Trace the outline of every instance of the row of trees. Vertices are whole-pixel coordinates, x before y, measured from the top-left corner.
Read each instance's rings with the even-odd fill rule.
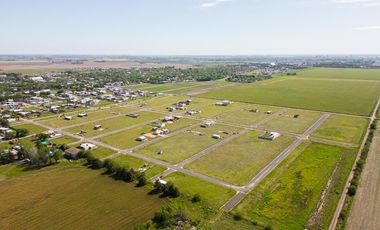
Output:
[[[272,77],[271,75],[261,74],[256,75],[250,74],[249,75],[245,74],[236,74],[238,75],[234,75],[227,78],[227,81],[233,82],[250,83],[256,82],[259,81],[271,79]]]

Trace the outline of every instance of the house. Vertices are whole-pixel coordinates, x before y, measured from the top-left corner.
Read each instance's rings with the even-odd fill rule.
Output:
[[[93,129],[95,130],[99,130],[102,129],[102,125],[95,125]]]
[[[207,121],[201,124],[200,126],[204,128],[206,128],[210,126],[215,124],[215,122],[211,120]]]
[[[73,159],[78,159],[78,155],[80,151],[80,149],[73,147],[66,149],[64,155],[66,158]]]
[[[280,136],[280,134],[276,132],[266,132],[266,133],[258,137],[262,139],[270,140],[272,141]]]
[[[138,137],[137,136],[136,140],[142,142],[147,140],[147,137],[143,135],[142,135]]]
[[[63,135],[59,133],[54,132],[56,131],[50,130],[49,129],[48,134],[50,138],[56,138],[64,136]]]
[[[84,118],[82,117],[87,117],[88,116],[87,113],[81,113],[77,115],[79,117]]]
[[[97,146],[93,144],[89,143],[84,143],[85,144],[81,144],[79,147],[79,148],[87,151],[89,150],[93,150],[97,148]]]
[[[250,111],[250,112],[257,113],[260,111],[257,109],[253,109],[251,110]]]
[[[220,139],[221,137],[221,136],[217,134],[213,134],[212,137],[212,138],[216,139]]]
[[[227,106],[231,104],[232,102],[228,100],[222,100],[224,101],[216,102],[215,105],[220,106]]]
[[[65,116],[64,119],[67,120],[72,120],[72,116]]]
[[[167,116],[165,117],[164,117],[162,121],[165,122],[174,121],[174,117],[172,116]]]
[[[125,115],[132,118],[138,118],[139,116],[139,114],[129,113]]]
[[[268,114],[272,114],[272,111],[267,111],[264,113]]]
[[[160,179],[156,180],[159,181],[157,182],[163,185],[167,184],[167,181]]]

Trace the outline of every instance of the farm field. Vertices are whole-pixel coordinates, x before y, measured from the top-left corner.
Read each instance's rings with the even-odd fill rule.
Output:
[[[213,125],[213,126],[206,128],[197,127],[184,132],[177,135],[157,142],[137,150],[136,153],[144,155],[171,163],[178,163],[203,150],[217,143],[230,136],[235,132],[239,132],[239,129],[234,127],[222,125]],[[218,140],[211,137],[214,134],[219,134],[222,138]],[[163,154],[156,153],[162,149]],[[228,132],[228,134],[222,133],[223,132]]]
[[[205,202],[213,207],[218,209],[232,197],[235,193],[235,191],[199,179],[179,172],[174,173],[170,174],[163,179],[174,183],[180,190],[191,198],[193,196],[197,194],[201,196],[201,200]]]
[[[102,228],[133,229],[133,225],[139,223],[144,222],[151,218],[156,210],[160,207],[165,204],[165,200],[159,198],[148,194],[148,190],[144,188],[136,188],[134,185],[114,180],[101,174],[101,171],[90,170],[83,167],[74,167],[70,168],[47,170],[30,174],[16,178],[0,181],[0,192],[2,195],[0,198],[0,229],[69,229]]]
[[[314,112],[301,110],[296,110],[290,109],[285,111],[273,119],[267,122],[259,127],[272,130],[283,131],[300,134],[304,133],[322,114],[318,112]]]
[[[103,142],[118,148],[123,149],[128,149],[134,147],[143,143],[143,142],[135,140],[136,138],[144,134],[152,132],[153,125],[145,125],[130,129],[113,134],[98,139]],[[171,132],[181,129],[194,124],[198,123],[198,121],[190,119],[183,119],[170,123],[166,123],[165,129],[166,128]],[[151,140],[148,136],[148,141]]]
[[[276,229],[302,229],[306,228],[309,218],[318,202],[320,198],[322,191],[325,187],[339,160],[345,149],[338,147],[315,143],[308,144],[304,144],[300,146],[250,193],[241,204],[236,207],[235,212],[240,213],[249,219],[260,223],[264,223]]]
[[[249,105],[244,103],[235,102],[227,106],[223,106],[211,105],[200,109],[200,113],[196,114],[195,116],[202,118],[209,118],[218,116],[223,114],[224,113],[232,112],[236,110],[242,109],[247,106]]]
[[[364,80],[373,80],[380,81],[380,70],[376,69],[368,69],[338,68],[310,68],[303,70],[297,71],[297,77],[317,78],[336,79],[343,79]]]
[[[368,126],[368,119],[363,118],[353,117],[335,115],[331,115],[311,136],[314,137],[335,141],[347,143],[358,144],[361,140]]]
[[[218,121],[232,123],[232,124],[250,126],[254,125],[259,122],[268,117],[273,116],[273,114],[269,114],[265,113],[268,111],[272,111],[272,113],[276,113],[283,109],[276,107],[258,105],[252,105],[254,106],[232,113],[228,113],[224,115],[218,116],[217,119]],[[250,110],[255,110],[253,109],[257,109],[260,111],[256,112],[250,112]]]
[[[263,132],[255,131],[248,131],[248,132],[229,142],[221,146],[213,151],[191,163],[185,168],[213,177],[238,185],[245,185],[268,164],[283,150],[290,145],[294,139],[286,136],[282,136],[272,141],[259,139],[259,135],[263,134]]]
[[[125,155],[121,155],[114,158],[111,161],[116,163],[122,167],[129,169],[131,169],[131,168],[135,170],[140,169],[138,168],[143,167],[146,162],[138,158],[137,158],[130,156]],[[151,163],[148,163],[148,165],[146,168],[145,174],[147,178],[150,178],[166,170],[166,168],[162,166],[158,165],[155,165]]]
[[[41,123],[52,127],[59,128],[78,124],[95,120],[123,114],[130,112],[134,110],[138,110],[136,108],[126,107],[119,107],[117,108],[105,109],[105,110],[93,112],[87,112],[88,117],[82,117],[84,118],[77,117],[77,114],[69,114],[74,118],[71,120],[65,120],[63,115],[58,117],[42,120]]]
[[[72,133],[77,133],[81,131],[85,131],[86,133],[82,136],[90,137],[107,133],[108,132],[123,128],[134,125],[163,117],[163,115],[161,114],[146,112],[138,112],[139,113],[136,113],[140,115],[138,118],[133,118],[125,116],[115,117],[117,118],[112,118],[97,122],[92,122],[82,125],[76,126],[68,129],[66,130]],[[94,126],[99,125],[103,126],[101,130],[96,130],[95,131]]]
[[[280,77],[273,79],[255,83],[246,84],[235,87],[227,87],[213,90],[197,96],[209,98],[224,99],[262,104],[273,105],[324,111],[361,115],[369,115],[373,109],[380,95],[380,81],[347,81],[343,80],[337,81],[329,79],[302,78],[300,77]]]
[[[46,129],[36,125],[32,124],[24,124],[26,123],[22,124],[11,126],[17,129],[27,129],[28,131],[28,135],[37,134],[41,133],[48,130],[46,130]]]

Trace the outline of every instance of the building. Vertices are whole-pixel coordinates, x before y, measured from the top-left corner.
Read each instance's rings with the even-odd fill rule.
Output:
[[[272,141],[280,136],[280,134],[276,132],[266,132],[266,133],[258,137],[262,139],[270,140]]]
[[[221,137],[221,136],[217,134],[213,134],[212,137],[212,138],[216,139],[220,139]]]
[[[64,155],[66,158],[73,159],[78,159],[78,155],[80,151],[80,149],[73,147],[66,149]]]
[[[224,101],[216,102],[215,105],[220,106],[227,106],[231,104],[232,102],[228,100],[222,100]]]
[[[215,122],[211,120],[207,121],[201,124],[200,126],[204,128],[206,128],[210,126],[215,124]]]
[[[93,144],[89,143],[84,143],[85,144],[81,144],[79,147],[79,148],[87,151],[89,150],[93,150],[97,148],[97,146]]]
[[[147,137],[143,135],[140,136],[135,139],[138,141],[144,142],[143,141],[147,140]]]

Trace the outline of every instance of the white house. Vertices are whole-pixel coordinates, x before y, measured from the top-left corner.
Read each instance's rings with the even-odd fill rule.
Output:
[[[89,143],[86,143],[82,144],[78,147],[80,148],[87,151],[88,150],[92,150],[96,148],[97,148],[97,146],[93,144]]]
[[[276,132],[266,132],[266,133],[260,136],[259,138],[263,139],[270,140],[272,141],[280,136],[280,134]]]

